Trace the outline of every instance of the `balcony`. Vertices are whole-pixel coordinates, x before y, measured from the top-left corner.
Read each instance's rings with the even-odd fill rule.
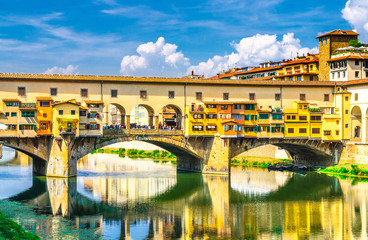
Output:
[[[60,134],[76,134],[76,132],[77,128],[60,128],[59,131]]]

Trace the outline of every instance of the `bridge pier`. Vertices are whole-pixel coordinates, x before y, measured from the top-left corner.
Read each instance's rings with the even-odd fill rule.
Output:
[[[208,149],[209,153],[210,154],[205,153],[204,166],[202,172],[204,173],[227,174],[229,174],[231,169],[230,162],[231,155],[230,144],[230,139],[220,137],[219,133],[216,133],[211,144],[211,142],[206,142],[208,143],[206,144],[210,146],[205,146],[205,149]]]
[[[3,146],[4,145],[0,144],[0,160],[2,158],[3,154]]]

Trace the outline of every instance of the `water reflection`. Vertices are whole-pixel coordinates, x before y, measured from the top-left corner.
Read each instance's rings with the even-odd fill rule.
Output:
[[[249,169],[233,169],[230,177],[225,176],[190,174],[176,174],[172,170],[162,171],[126,173],[111,176],[106,174],[86,173],[76,179],[33,178],[32,187],[10,198],[13,201],[21,201],[24,206],[30,206],[38,213],[48,217],[48,222],[35,223],[34,218],[18,220],[32,222],[28,228],[36,228],[36,232],[44,236],[65,230],[65,223],[73,229],[89,230],[85,238],[124,239],[201,239],[207,238],[260,239],[362,239],[367,238],[367,210],[368,184],[340,179],[310,172],[305,175]],[[63,222],[59,216],[64,216],[69,222]]]

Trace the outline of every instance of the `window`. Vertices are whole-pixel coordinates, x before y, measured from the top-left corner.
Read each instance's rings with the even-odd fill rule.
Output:
[[[272,114],[272,119],[275,120],[282,120],[282,114]]]
[[[238,114],[233,114],[233,119],[238,120],[242,120],[242,115]]]
[[[71,110],[71,115],[75,115],[75,110]]]
[[[313,68],[313,65],[310,65],[310,69],[312,72]]]
[[[297,81],[301,81],[302,80],[301,76],[297,76]]]
[[[245,104],[244,107],[245,110],[255,110],[255,105],[253,104]]]
[[[311,121],[320,121],[321,120],[321,116],[315,115],[311,115],[310,118]]]
[[[320,134],[320,128],[312,128],[312,134]]]
[[[63,110],[59,110],[59,115],[63,115]]]
[[[365,77],[368,78],[368,71],[365,72]],[[368,66],[367,65],[367,67],[368,67]]]
[[[86,111],[84,110],[80,110],[79,115],[82,116],[86,116]]]
[[[228,110],[228,105],[221,105],[221,110]]]
[[[46,123],[41,123],[40,126],[40,130],[47,130],[48,128],[48,124]]]
[[[299,116],[299,120],[307,120],[307,116]]]
[[[345,128],[348,128],[349,126],[349,124],[345,124]]]
[[[225,92],[227,93],[223,93],[223,100],[229,100],[229,93]]]
[[[305,101],[306,99],[306,94],[300,94],[300,101]]]
[[[168,91],[168,98],[170,99],[174,99],[175,95],[175,91]]]
[[[17,125],[8,125],[8,130],[16,130],[17,129]]]
[[[345,110],[345,114],[348,114],[350,112],[347,110]]]
[[[88,97],[88,89],[81,89],[81,97]]]
[[[267,114],[259,114],[259,119],[269,119],[269,115]]]
[[[304,110],[308,109],[307,108],[307,105],[302,105],[304,106]]]
[[[92,104],[87,104],[87,107],[90,108],[99,108],[100,106],[101,105],[94,103],[90,103]]]
[[[31,111],[22,111],[21,114],[22,117],[35,117],[35,112]]]
[[[20,125],[20,130],[34,130],[35,128],[35,126],[33,125]]]
[[[241,109],[242,105],[240,104],[235,104],[234,107],[234,109]]]
[[[358,101],[358,93],[355,93],[354,96],[354,100],[357,101]]]
[[[192,127],[192,131],[203,131],[203,126],[197,125],[193,125]]]
[[[209,108],[216,108],[216,105],[214,104],[207,104],[206,107]]]
[[[255,100],[255,93],[249,93],[249,100]]]
[[[331,135],[331,131],[329,130],[325,130],[324,133],[324,135],[329,136],[327,135]]]
[[[355,71],[355,78],[359,78],[359,71]]]
[[[26,96],[26,88],[24,87],[18,87],[18,95],[21,96]]]
[[[339,130],[335,130],[337,131],[335,132],[338,137],[340,135],[340,131]]]
[[[329,101],[329,94],[324,94],[324,101]]]
[[[201,102],[202,98],[202,92],[196,92],[196,100],[200,100]]]
[[[12,106],[18,106],[18,102],[6,102],[6,106],[9,106],[7,107]]]
[[[358,66],[359,66],[359,62],[361,62],[359,60],[355,60],[355,65]]]
[[[343,75],[344,79],[346,76],[346,72],[344,70]]]
[[[305,128],[299,128],[299,133],[307,133],[307,129]]]
[[[279,93],[275,93],[275,101],[280,101],[281,97],[281,94]]]
[[[294,133],[294,128],[288,128],[288,133]]]
[[[340,72],[337,73],[337,78],[340,78]]]
[[[345,98],[345,101],[349,101],[349,97],[347,95]]]
[[[9,117],[10,113],[8,112],[6,112],[6,117]]]
[[[302,105],[299,105],[299,109],[302,109]]]
[[[217,115],[215,114],[207,114],[206,117],[208,119],[216,119],[217,117]]]
[[[203,114],[194,114],[193,117],[195,119],[203,119]]]
[[[335,73],[332,73],[332,79],[336,78],[335,77]]]
[[[111,97],[113,98],[117,98],[118,94],[118,90],[116,89],[111,89]]]
[[[249,121],[250,117],[249,119],[249,115],[244,115],[244,120]]]
[[[293,81],[293,77],[289,77],[289,81]]]
[[[57,96],[58,92],[58,89],[56,88],[50,88],[50,95],[53,96]]]
[[[17,113],[15,112],[11,112],[11,117],[16,117],[17,115]]]
[[[291,118],[291,116],[289,115],[287,115],[287,120],[290,120]]]
[[[47,118],[47,114],[45,113],[43,113],[43,118]]]
[[[292,115],[292,120],[296,120],[296,116],[294,115]]]
[[[309,80],[312,81],[314,80],[312,75],[311,77],[310,75]]]
[[[40,103],[40,107],[50,107],[50,101],[41,101]]]
[[[215,125],[207,125],[206,127],[206,131],[217,131],[217,126]]]
[[[145,90],[140,90],[140,98],[143,99],[147,99],[147,91]]]
[[[256,121],[257,119],[257,115],[250,115],[250,120],[252,121]]]

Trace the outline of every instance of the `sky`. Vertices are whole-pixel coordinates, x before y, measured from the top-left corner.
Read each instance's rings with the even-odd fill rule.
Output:
[[[368,0],[362,0],[256,0],[204,0],[200,1],[186,0],[171,1],[167,0],[149,0],[131,1],[109,0],[73,0],[53,1],[35,0],[31,1],[14,0],[0,2],[0,72],[15,73],[79,74],[88,75],[113,75],[159,77],[181,77],[192,72],[209,77],[233,67],[256,66],[261,62],[293,58],[297,54],[318,53],[316,35],[337,29],[349,30],[353,29],[360,33],[361,42],[368,42]]]

